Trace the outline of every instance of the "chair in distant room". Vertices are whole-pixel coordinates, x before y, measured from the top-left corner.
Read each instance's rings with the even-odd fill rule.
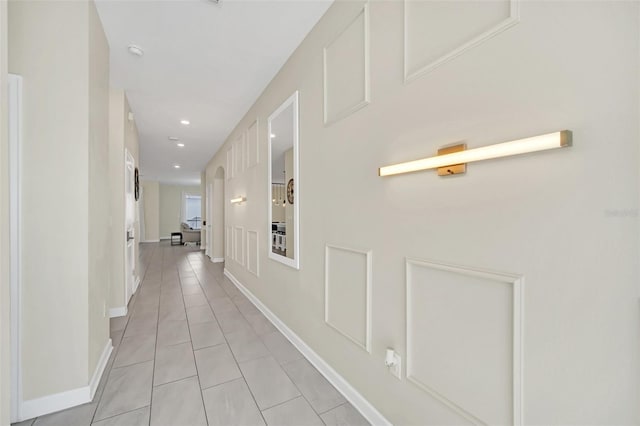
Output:
[[[199,245],[201,241],[201,229],[192,229],[186,222],[181,223],[182,242],[183,244],[192,243]]]

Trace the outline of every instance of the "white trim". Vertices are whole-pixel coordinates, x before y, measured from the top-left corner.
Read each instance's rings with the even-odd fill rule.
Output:
[[[126,316],[128,312],[128,309],[125,305],[124,307],[110,308],[108,312],[109,318],[113,318]]]
[[[124,283],[125,289],[125,304],[128,303],[134,292],[135,283],[130,281],[135,279],[136,252],[135,240],[128,241],[129,231],[135,238],[135,211],[136,207],[135,194],[135,160],[133,156],[126,147],[124,150],[124,177],[123,175],[124,187],[123,189],[124,193],[124,244],[123,257],[125,277]],[[133,210],[132,213],[131,223],[127,223],[129,219],[127,216],[130,204]],[[128,256],[130,249],[132,252],[131,261],[133,265],[129,265],[129,256]]]
[[[10,343],[11,347],[10,352],[10,373],[11,377],[10,392],[10,422],[16,422],[21,416],[23,400],[22,391],[22,373],[21,358],[22,354],[21,323],[21,305],[22,293],[20,273],[22,268],[20,243],[21,227],[20,219],[21,211],[21,176],[22,102],[22,86],[23,80],[21,76],[8,74],[8,115],[9,171],[9,204],[10,238]]]
[[[139,276],[138,275],[134,275],[135,278],[133,288],[132,294],[131,294],[129,299],[135,294],[139,286],[141,281]],[[127,302],[128,304],[128,301]]]
[[[366,352],[371,353],[371,335],[372,331],[371,320],[372,266],[372,250],[360,250],[344,247],[334,245],[326,244],[325,249],[325,265],[324,296],[325,296],[324,319],[325,323],[359,347],[365,350]],[[329,319],[329,304],[330,300],[329,283],[329,267],[330,269],[329,254],[331,249],[344,251],[365,256],[366,268],[366,278],[365,323],[365,338],[363,343],[345,331],[340,329],[336,324],[332,324]]]
[[[30,400],[23,401],[19,421],[30,419],[55,412],[87,403],[91,401],[90,394],[90,388],[88,385],[83,387]]]
[[[368,421],[373,425],[380,426],[391,426],[391,423],[370,403],[345,379],[339,374],[281,320],[244,286],[225,268],[224,273],[236,286],[272,323],[305,357],[362,415]]]
[[[363,4],[363,8],[349,24],[328,44],[323,49],[323,96],[324,100],[323,109],[323,121],[325,126],[329,126],[345,118],[366,106],[370,103],[370,65],[369,52],[370,48],[369,13],[369,2]],[[356,22],[361,15],[363,15],[364,73],[364,95],[363,99],[349,107],[338,112],[333,117],[329,117],[328,102],[327,55],[327,50]]]
[[[22,402],[22,409],[20,413],[19,421],[30,419],[87,403],[92,400],[108,361],[110,355],[113,349],[111,339],[108,339],[107,343],[102,353],[93,375],[89,384],[85,386],[71,390],[50,395]]]
[[[89,383],[90,397],[92,401],[94,396],[103,374],[113,349],[112,340],[113,339],[109,338],[104,348],[93,375]]]
[[[412,332],[411,325],[412,307],[411,276],[410,265],[423,267],[512,284],[513,288],[513,304],[512,309],[513,325],[512,372],[513,414],[512,425],[519,426],[523,424],[523,316],[524,279],[522,275],[499,272],[445,263],[437,261],[409,258],[405,258],[406,293],[406,374],[407,380],[443,403],[457,413],[475,424],[485,424],[485,422],[423,382],[412,374]]]
[[[165,237],[160,237],[160,240],[169,240],[172,238],[169,236],[163,236]]]
[[[253,123],[250,124],[245,131],[245,142],[247,149],[246,155],[247,169],[254,167],[259,164],[260,155],[259,154],[260,149],[259,140],[259,118],[256,118]],[[253,143],[256,155],[255,162],[253,163],[250,162],[250,144]],[[248,134],[250,129],[255,126],[256,130],[256,137],[254,141],[249,141]]]
[[[160,241],[160,239],[155,239],[153,240],[146,240],[140,242],[142,243],[159,243]]]
[[[233,229],[234,249],[233,258],[239,265],[245,266],[245,259],[244,240],[245,236],[244,227],[240,226],[235,226]],[[238,230],[240,233],[240,246],[238,246],[237,241],[237,234]]]
[[[267,205],[272,207],[272,193],[271,146],[272,122],[277,116],[291,105],[293,105],[293,176],[294,183],[293,226],[294,253],[292,258],[273,253],[271,243],[271,238],[266,238],[268,257],[271,259],[296,269],[300,270],[300,217],[299,213],[300,207],[300,198],[301,190],[299,170],[299,91],[297,90],[287,99],[269,116],[267,122],[268,126],[267,139],[268,137],[267,176]],[[266,232],[268,236],[272,235],[272,208],[268,207],[268,220]]]
[[[259,254],[260,251],[259,246],[259,232],[256,230],[246,230],[246,251],[245,255],[246,263],[246,269],[251,273],[257,277],[259,277],[259,272],[260,268],[259,263],[260,259]],[[254,253],[251,253],[250,249],[249,238],[250,234],[255,234],[256,242],[256,249]],[[254,271],[250,269],[250,262],[249,262],[252,257],[255,257],[256,261],[256,270]]]
[[[438,67],[482,43],[497,35],[520,22],[520,0],[510,0],[510,16],[483,33],[462,44],[448,53],[433,61],[409,73],[408,45],[407,0],[404,0],[403,8],[404,8],[403,14],[404,26],[403,34],[404,56],[404,83],[407,84],[428,73]]]
[[[212,263],[222,263],[226,260],[223,258],[212,258],[210,259]]]

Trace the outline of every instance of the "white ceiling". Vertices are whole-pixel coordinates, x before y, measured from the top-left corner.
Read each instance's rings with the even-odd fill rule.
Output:
[[[97,6],[111,50],[111,87],[125,89],[137,123],[140,139],[140,170],[142,179],[157,180],[167,183],[197,184],[200,180],[200,173],[236,125],[291,54],[331,4],[333,0],[224,0],[218,5],[208,0],[145,0],[135,1],[97,0]],[[126,47],[134,43],[144,49],[144,57],[137,57],[129,53]],[[179,148],[167,138],[171,136],[178,137],[185,147]],[[180,119],[188,119],[191,123],[188,127],[180,124]],[[173,164],[180,164],[180,169],[173,168]]]

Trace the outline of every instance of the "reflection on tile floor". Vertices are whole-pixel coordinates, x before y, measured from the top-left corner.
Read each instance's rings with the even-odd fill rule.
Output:
[[[213,264],[197,249],[160,243],[141,245],[141,270],[145,272],[141,286],[130,302],[128,316],[111,319],[111,333],[114,349],[93,401],[84,405],[19,423],[26,426],[136,426],[141,425],[164,426],[217,425],[369,425],[366,421],[300,353],[223,274],[223,263]]]

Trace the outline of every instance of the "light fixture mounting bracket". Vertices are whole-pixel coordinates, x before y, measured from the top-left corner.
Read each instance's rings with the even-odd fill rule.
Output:
[[[437,168],[437,172],[439,176],[449,176],[466,173],[466,162],[461,164],[455,164]],[[439,155],[444,155],[462,151],[466,150],[466,144],[462,143],[463,144],[458,144],[440,148],[437,153]]]

